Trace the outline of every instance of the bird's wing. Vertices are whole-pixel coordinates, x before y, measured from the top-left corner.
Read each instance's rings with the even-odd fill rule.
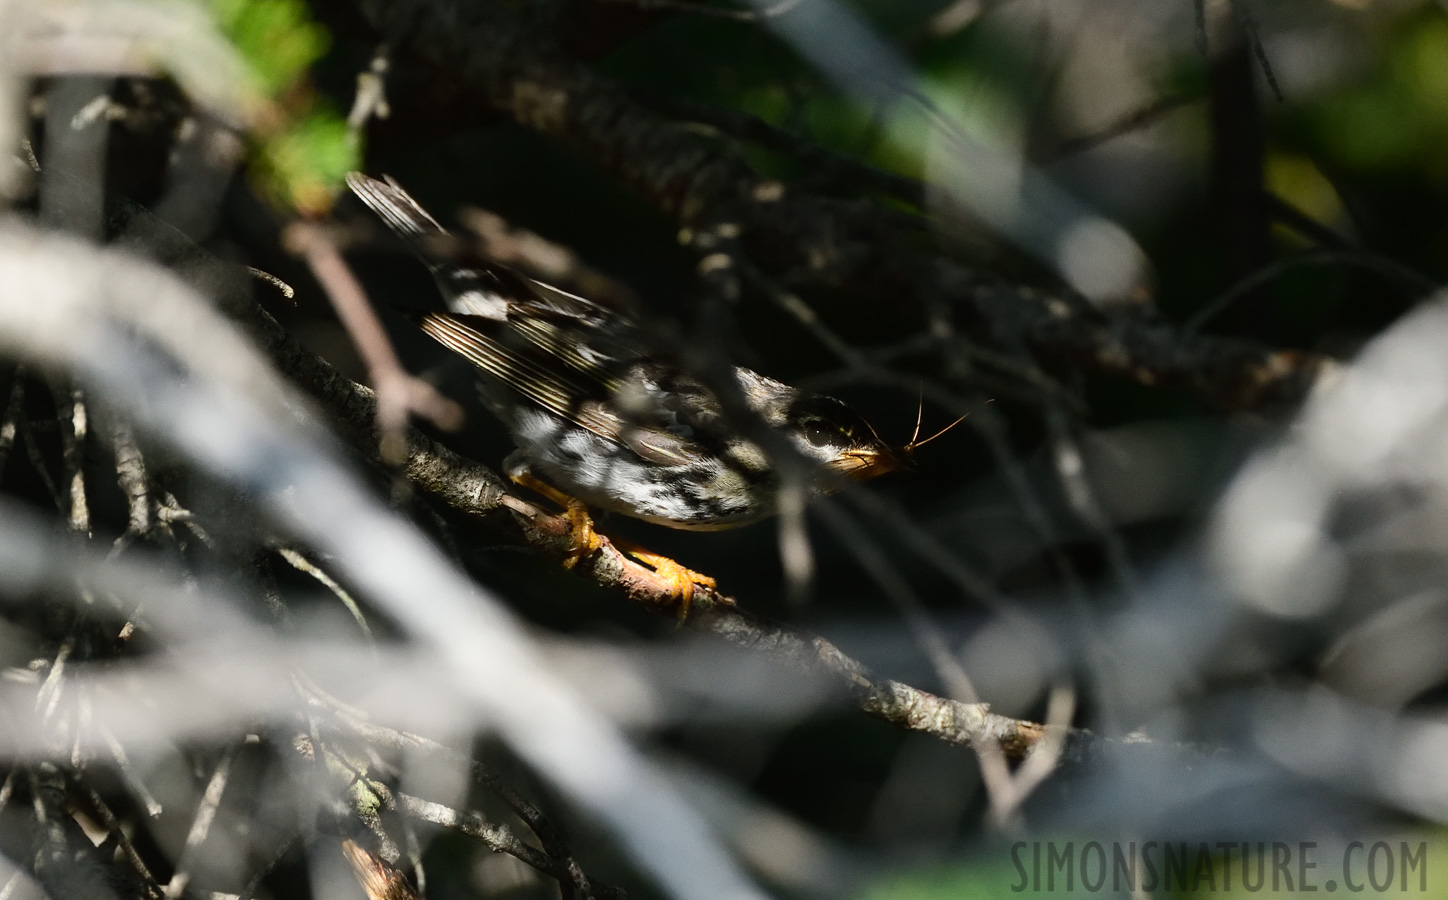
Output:
[[[505,319],[510,296],[517,293],[517,286],[509,282],[524,280],[513,272],[503,273],[460,266],[447,261],[448,246],[454,243],[449,233],[419,204],[390,178],[386,182],[352,171],[345,177],[349,187],[431,270],[451,308],[457,312],[500,320]]]
[[[464,266],[446,252],[456,249],[448,232],[394,180],[380,181],[356,172],[347,174],[347,184],[429,267],[442,289],[452,313],[428,313],[418,321],[423,331],[523,398],[602,437],[625,444],[646,460],[665,465],[686,464],[703,452],[698,445],[681,435],[676,416],[657,402],[658,390],[641,390],[629,380],[638,369],[639,337],[635,322],[615,310],[526,277],[501,264],[477,259]],[[624,391],[645,400],[625,418],[615,413],[613,400]]]
[[[698,458],[703,451],[696,443],[668,429],[666,419],[673,419],[665,410],[647,404],[627,419],[614,411],[614,397],[630,388],[602,356],[591,357],[585,346],[566,342],[558,333],[536,328],[534,319],[515,318],[504,324],[485,317],[430,313],[418,320],[421,330],[524,399],[603,438],[628,446],[643,459],[662,465],[684,465]]]
[[[458,259],[464,247],[393,179],[382,181],[353,171],[345,177],[350,189],[427,265],[438,282],[452,312],[501,320],[515,307],[532,315],[573,319],[590,326],[600,327],[627,320],[614,310],[522,275],[501,263],[470,257],[466,265]]]

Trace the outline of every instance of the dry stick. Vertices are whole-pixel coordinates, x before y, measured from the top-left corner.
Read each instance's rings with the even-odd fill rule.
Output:
[[[726,9],[683,0],[608,0],[608,2],[624,4],[644,10],[658,10],[689,13],[704,17],[725,19],[730,21],[749,22],[757,20],[756,14],[746,10]]]
[[[144,458],[129,426],[116,419],[109,429],[114,455],[118,484],[127,502],[127,528],[115,541],[110,552],[113,557],[118,556],[132,541],[149,533],[152,526],[150,486]]]
[[[766,8],[758,10],[737,9],[728,9],[708,6],[701,3],[686,2],[686,0],[611,0],[647,10],[664,10],[690,13],[703,16],[743,22],[754,22],[782,15],[804,0],[781,0]]]
[[[288,839],[280,842],[276,851],[263,867],[254,872],[236,900],[251,900],[256,893],[262,880],[279,865],[282,860],[304,835],[304,831],[299,828],[291,833]]]
[[[506,826],[489,823],[474,813],[464,813],[445,805],[404,794],[377,780],[336,750],[325,751],[328,767],[346,772],[349,778],[352,810],[379,841],[381,860],[390,866],[390,860],[400,857],[400,851],[383,828],[379,813],[384,810],[394,810],[417,819],[450,828],[477,839],[492,851],[509,854],[539,871],[558,879],[566,897],[573,895],[572,885],[565,882],[570,872],[560,872],[560,861],[522,841]],[[318,747],[317,718],[309,715],[314,729],[308,747]],[[369,864],[358,875],[367,884],[376,874]],[[309,688],[313,705],[320,705],[321,691]],[[595,893],[584,879],[584,897],[592,897]],[[336,713],[351,718],[343,707],[337,707]],[[313,754],[318,761],[323,757]]]
[[[1073,513],[1096,537],[1104,549],[1112,574],[1124,598],[1133,603],[1140,599],[1140,584],[1125,543],[1102,507],[1085,469],[1085,461],[1079,444],[1063,411],[1055,406],[1046,411],[1045,417],[1055,465],[1054,469],[1068,504]]]
[[[357,602],[344,588],[319,567],[314,564],[298,551],[287,547],[277,547],[277,553],[294,568],[310,576],[320,583],[336,596],[356,622],[365,640],[375,655],[376,647],[372,632]]]
[[[44,455],[36,441],[34,431],[28,417],[22,417],[18,423],[22,431],[28,459],[40,480],[55,504],[58,512],[63,516],[69,515],[65,499],[46,466]]]
[[[822,171],[840,178],[848,178],[861,188],[892,196],[918,207],[924,206],[927,186],[921,181],[871,166],[854,157],[839,153],[773,125],[746,112],[671,97],[646,99],[646,103],[682,120],[700,123],[728,135],[795,158],[811,167],[811,171]]]
[[[292,287],[275,275],[254,267],[247,266],[245,270],[254,277],[271,285],[287,300],[295,300],[295,291]]]
[[[1239,280],[1222,293],[1204,305],[1187,320],[1183,330],[1196,332],[1211,319],[1245,296],[1289,271],[1300,267],[1329,265],[1359,267],[1403,282],[1416,290],[1416,295],[1426,297],[1437,289],[1436,284],[1404,265],[1354,248],[1349,250],[1330,249],[1308,250],[1278,259]],[[1306,235],[1315,240],[1317,235]]]
[[[699,587],[695,594],[687,624],[745,647],[768,652],[809,671],[822,672],[847,691],[864,712],[908,730],[924,733],[963,746],[979,741],[999,742],[1008,757],[1021,758],[1044,733],[1042,725],[992,714],[986,704],[961,704],[892,680],[880,678],[822,637],[806,638],[737,609],[732,598]],[[563,517],[547,515],[510,496],[499,475],[413,431],[404,472],[413,482],[459,512],[485,517],[524,543],[561,559],[572,549],[571,526]],[[258,306],[250,305],[232,311],[244,317],[256,340],[283,371],[333,415],[340,435],[362,453],[374,454],[377,446],[376,402],[372,391],[343,377],[295,339]],[[678,603],[672,585],[606,542],[600,550],[573,569],[604,587],[618,590],[646,609],[675,611]]]
[[[1282,91],[1272,68],[1255,19],[1245,0],[1232,0],[1230,5],[1239,26],[1250,45],[1261,69],[1264,78],[1278,103],[1285,102]]]
[[[854,521],[840,510],[825,505],[822,511],[840,539],[852,547],[855,556],[886,593],[903,616],[917,644],[924,652],[950,695],[961,702],[978,702],[978,697],[967,675],[947,646],[938,626],[897,571]],[[865,356],[823,324],[812,308],[795,295],[779,288],[767,277],[754,271],[754,279],[777,303],[805,326],[849,368],[866,371],[872,368]],[[974,744],[980,759],[982,777],[993,809],[1005,808],[1018,793],[1001,747],[993,741],[981,741]],[[969,593],[997,598],[998,594],[981,578],[971,577],[961,582]],[[958,564],[947,568],[952,571],[964,569]]]
[[[144,805],[148,815],[154,818],[162,814],[163,808],[159,801],[153,796],[130,760],[124,747],[111,731],[102,725],[99,730],[126,785]]]
[[[358,74],[356,91],[352,107],[347,117],[347,125],[350,132],[358,133],[370,118],[387,119],[390,115],[390,106],[386,98],[385,80],[390,68],[389,49],[384,43],[375,52],[367,70]]]
[[[1069,685],[1060,685],[1053,689],[1049,698],[1045,720],[1046,734],[1033,753],[1027,758],[1010,778],[1009,787],[1010,793],[997,804],[996,797],[992,796],[992,815],[997,826],[1006,831],[1020,832],[1019,811],[1024,802],[1055,770],[1064,752],[1076,706],[1076,691]]]
[[[42,710],[42,721],[48,723],[56,711],[62,691],[67,662],[74,649],[75,635],[67,635],[61,645],[45,679],[37,691],[35,706],[36,710]]]
[[[948,696],[965,703],[978,703],[979,697],[959,661],[948,647],[941,631],[913,589],[877,543],[871,541],[859,523],[844,510],[827,501],[819,505],[821,517],[851,553],[857,563],[884,592],[902,616],[917,645],[925,655],[944,685]]]
[[[3,476],[4,469],[17,435],[17,424],[22,411],[24,396],[24,380],[25,374],[23,366],[16,366],[13,371],[10,394],[3,413],[0,417],[0,476]]]
[[[169,900],[176,900],[181,897],[190,879],[189,869],[194,865],[196,855],[206,838],[217,811],[229,777],[230,770],[242,747],[242,743],[237,743],[225,750],[208,783],[196,812],[184,846],[172,876],[165,888],[163,896]]]
[[[303,257],[326,294],[364,361],[377,393],[377,408],[381,435],[380,450],[384,463],[399,465],[407,458],[406,424],[411,413],[423,416],[444,430],[455,430],[462,422],[462,408],[438,392],[432,385],[409,374],[402,366],[364,291],[331,239],[317,226],[296,222],[283,234],[283,241],[289,250]]]
[[[111,432],[115,449],[116,465],[118,483],[127,500],[128,512],[128,532],[136,536],[145,535],[151,528],[151,505],[149,485],[144,458],[129,427],[118,421]]]
[[[409,884],[404,874],[393,865],[379,856],[368,851],[349,838],[341,843],[343,854],[348,861],[357,880],[369,900],[421,900],[422,895]]]
[[[492,851],[513,856],[538,871],[553,877],[559,877],[554,865],[554,860],[542,851],[522,841],[506,826],[489,823],[475,813],[463,812],[447,806],[399,792],[390,792],[397,810],[416,819],[449,828],[474,838]]]
[[[902,615],[918,646],[922,649],[953,698],[966,703],[978,703],[978,695],[960,663],[946,645],[941,631],[904,579],[877,546],[871,543],[853,520],[827,505],[822,505],[826,521],[831,524],[843,543],[850,546],[857,561],[885,591]],[[972,743],[980,760],[982,778],[992,809],[1004,808],[1016,794],[1006,757],[1000,745],[993,741],[979,741]]]
[[[215,549],[217,544],[196,520],[193,512],[182,507],[173,493],[169,491],[162,491],[162,503],[157,511],[157,519],[166,523],[179,523],[185,525],[190,532],[208,548]]]
[[[1112,140],[1149,126],[1165,115],[1199,101],[1203,98],[1182,94],[1155,98],[1094,132],[1065,140],[1046,152],[1034,154],[1031,158],[1040,165],[1048,165],[1068,157],[1084,153]]]
[[[144,879],[149,887],[157,884],[141,856],[122,827],[119,819],[96,790],[88,785],[82,785],[90,802],[101,819],[109,834],[115,837],[119,846],[134,870]]]
[[[313,703],[323,704],[329,709],[335,720],[372,744],[403,751],[419,749],[469,767],[475,779],[504,801],[515,814],[533,831],[548,854],[564,872],[549,872],[561,880],[566,877],[581,896],[602,895],[612,890],[590,881],[580,868],[557,830],[541,811],[494,773],[471,758],[424,737],[373,723],[360,718],[318,690],[310,690]]]

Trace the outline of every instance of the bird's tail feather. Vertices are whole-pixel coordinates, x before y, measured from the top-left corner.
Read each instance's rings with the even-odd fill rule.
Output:
[[[425,256],[428,242],[447,235],[447,231],[389,176],[385,182],[358,172],[351,172],[346,175],[346,181],[351,190],[385,222],[387,226],[419,253]]]

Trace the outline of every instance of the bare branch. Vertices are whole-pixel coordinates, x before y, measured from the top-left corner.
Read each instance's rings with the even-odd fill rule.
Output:
[[[283,241],[293,252],[303,256],[328,297],[366,363],[377,394],[377,409],[383,460],[392,466],[401,463],[408,456],[404,429],[410,414],[422,415],[447,431],[457,428],[462,422],[462,409],[426,382],[407,373],[398,359],[361,286],[331,240],[316,226],[299,223],[291,226]]]

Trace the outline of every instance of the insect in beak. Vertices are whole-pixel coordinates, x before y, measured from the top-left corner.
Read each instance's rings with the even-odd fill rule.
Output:
[[[962,416],[924,440],[918,440],[923,420],[923,394],[918,405],[917,419],[912,436],[900,449],[906,460],[911,459],[915,451],[921,447],[935,440],[951,430],[967,418],[968,414]]]

